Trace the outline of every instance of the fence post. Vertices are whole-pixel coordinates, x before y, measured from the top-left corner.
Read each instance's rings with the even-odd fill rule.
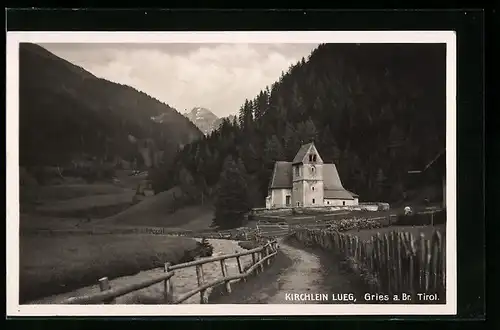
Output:
[[[173,277],[170,278],[165,280],[164,283],[164,299],[165,303],[172,303],[174,300],[173,280]],[[164,264],[164,272],[166,273],[170,272],[169,267],[170,269],[171,264],[172,263],[168,262]]]
[[[265,255],[266,257],[270,255],[272,253],[270,249],[270,242],[269,240],[265,247]],[[268,267],[271,263],[271,258],[273,257],[271,257],[266,260],[266,264]]]
[[[256,253],[252,253],[252,265],[253,267],[256,263]],[[257,272],[257,269],[254,269],[254,274],[253,274],[254,276]]]
[[[426,239],[425,244],[425,250],[424,271],[424,288],[426,292],[429,292],[430,281],[431,273],[431,241],[428,239]]]
[[[220,263],[223,277],[225,278],[228,276],[228,272],[226,262],[225,264],[225,259],[221,259],[223,260],[220,260]],[[225,285],[226,293],[229,294],[231,293],[231,288],[230,281],[225,281]]]
[[[419,255],[418,256],[419,278],[419,286],[418,288],[422,293],[425,289],[425,270],[426,250],[426,246],[425,237],[423,233],[420,233],[418,243],[419,244],[418,251]]]
[[[410,279],[410,293],[414,296],[416,291],[418,292],[419,290],[418,285],[419,277],[417,277],[415,263],[416,265],[417,257],[416,244],[414,236],[410,233],[407,233],[409,238],[410,250],[410,265],[409,269]]]
[[[111,287],[109,281],[107,277],[102,277],[104,278],[99,279],[99,284],[100,290],[101,292],[106,291],[111,289]],[[114,298],[111,298],[108,300],[103,301],[104,304],[114,304],[115,300]]]
[[[264,248],[263,248],[259,251],[258,256],[259,254],[259,261],[262,261],[265,256],[264,252]],[[259,266],[260,271],[259,271],[261,274],[264,270],[264,262],[261,262],[260,267]]]
[[[237,256],[236,258],[239,274],[243,274],[243,269],[241,261],[240,256]],[[246,281],[246,277],[243,277],[242,280],[244,282]],[[238,251],[235,251],[235,253],[238,253]]]
[[[205,282],[204,279],[203,269],[201,264],[195,266],[196,270],[198,285],[198,286],[202,286],[204,283]],[[201,290],[200,293],[200,304],[204,304],[207,303],[207,298],[205,294],[206,290]]]
[[[397,292],[400,293],[404,291],[404,281],[402,269],[403,267],[403,259],[402,255],[403,241],[401,238],[401,234],[400,232],[398,233],[394,232],[394,240],[396,252],[396,267],[397,276],[396,274],[397,280],[398,278],[396,289],[397,287]]]

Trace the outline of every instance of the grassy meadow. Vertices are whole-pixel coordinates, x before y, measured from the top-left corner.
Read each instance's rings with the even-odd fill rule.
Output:
[[[140,271],[163,266],[165,262],[179,263],[185,261],[185,252],[196,249],[196,241],[190,238],[147,235],[113,235],[73,235],[45,237],[41,236],[21,236],[20,243],[20,303],[39,298],[69,291],[88,285],[97,283],[98,279],[106,276],[111,279],[116,277],[136,274]]]

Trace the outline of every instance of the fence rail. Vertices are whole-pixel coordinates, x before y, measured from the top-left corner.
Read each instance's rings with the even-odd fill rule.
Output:
[[[107,277],[101,278],[99,281],[100,292],[83,296],[69,298],[63,301],[62,304],[95,304],[99,303],[110,304],[114,303],[116,298],[148,287],[158,283],[164,282],[164,303],[169,304],[179,304],[183,302],[196,294],[200,294],[200,303],[204,304],[208,302],[207,289],[223,283],[225,283],[225,289],[226,293],[231,293],[231,281],[248,278],[246,277],[262,272],[265,266],[268,266],[276,255],[279,248],[277,241],[273,240],[268,242],[264,245],[254,249],[242,252],[232,254],[199,259],[194,261],[175,265],[166,262],[164,269],[164,273],[153,278],[129,285],[119,287],[115,288],[111,288]],[[190,267],[195,267],[197,276],[198,286],[194,289],[182,295],[178,298],[174,300],[174,293],[175,271]],[[212,282],[206,283],[204,279],[203,264],[220,261],[222,277]],[[239,274],[230,276],[227,269],[225,261],[232,258],[236,258],[238,267]],[[247,269],[243,269],[240,257],[252,255],[251,266]]]

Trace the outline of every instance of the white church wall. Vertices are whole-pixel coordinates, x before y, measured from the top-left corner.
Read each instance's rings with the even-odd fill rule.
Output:
[[[304,181],[303,185],[304,193],[304,206],[306,207],[315,206],[319,206],[323,205],[324,193],[324,186],[323,181]]]
[[[324,201],[324,205],[329,206],[351,206],[358,205],[357,200],[357,199],[352,200],[346,199],[329,199],[325,198]]]
[[[302,183],[301,182],[303,181],[293,182],[292,201],[293,208],[294,207],[303,207],[304,205],[304,191]]]
[[[306,180],[323,180],[323,165],[321,164],[305,164],[303,167],[303,178]]]
[[[291,207],[292,199],[292,190],[290,189],[273,189],[271,192],[271,203],[270,207],[272,208],[287,207]],[[290,203],[288,206],[286,203],[286,196],[290,196]]]

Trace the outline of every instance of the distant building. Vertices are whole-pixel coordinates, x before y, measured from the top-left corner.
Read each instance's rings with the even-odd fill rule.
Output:
[[[269,194],[266,199],[266,208],[318,207],[319,206],[339,206],[358,205],[358,195],[348,191],[343,187],[339,176],[335,164],[331,163],[324,163],[317,150],[314,143],[308,143],[301,147],[292,162],[278,161],[275,164],[269,187]]]

